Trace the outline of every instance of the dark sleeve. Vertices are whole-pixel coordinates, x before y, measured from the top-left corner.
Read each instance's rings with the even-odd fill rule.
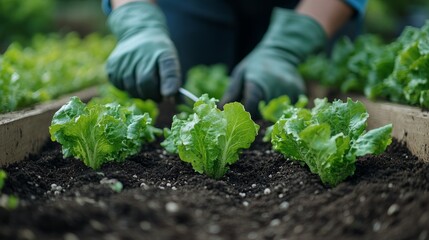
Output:
[[[356,17],[362,17],[364,14],[366,6],[367,0],[343,0],[356,11]]]

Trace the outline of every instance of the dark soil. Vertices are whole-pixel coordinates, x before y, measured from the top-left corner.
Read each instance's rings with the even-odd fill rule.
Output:
[[[385,153],[377,157],[371,156],[358,159],[355,175],[333,188],[324,186],[316,175],[311,174],[307,167],[285,159],[279,154],[270,150],[270,144],[263,143],[259,137],[250,150],[244,151],[240,159],[221,180],[214,180],[194,172],[191,167],[176,156],[166,155],[157,142],[144,146],[140,154],[123,163],[113,163],[105,165],[98,171],[87,168],[81,161],[73,159],[63,159],[59,144],[49,142],[39,156],[31,156],[28,160],[9,166],[5,169],[9,175],[4,192],[17,195],[21,199],[19,208],[11,211],[0,208],[0,239],[106,239],[289,239],[429,239],[429,164],[421,162],[410,154],[401,144],[394,142]],[[124,185],[120,193],[113,190],[106,179],[116,179]]]

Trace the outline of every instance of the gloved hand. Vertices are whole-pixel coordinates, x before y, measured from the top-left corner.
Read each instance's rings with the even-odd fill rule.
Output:
[[[118,38],[117,46],[108,58],[106,66],[109,79],[116,87],[129,93],[134,97],[138,97],[144,99],[151,99],[157,101],[161,101],[163,97],[171,96],[176,94],[181,84],[180,72],[180,68],[175,47],[169,37],[165,19],[162,13],[156,5],[146,2],[132,2],[123,5],[114,10],[110,15],[108,19],[108,23],[111,30]]]
[[[303,61],[308,54],[324,46],[326,39],[326,34],[320,25],[310,17],[299,14],[289,10],[278,8],[274,8],[269,28],[262,40],[250,54],[243,59],[233,71],[231,82],[226,92],[221,101],[220,105],[234,101],[241,101],[246,109],[256,119],[261,117],[258,108],[259,101],[263,100],[267,102],[272,99],[287,94],[293,102],[297,101],[299,95],[305,93],[305,86],[302,79],[297,70],[297,65]]]

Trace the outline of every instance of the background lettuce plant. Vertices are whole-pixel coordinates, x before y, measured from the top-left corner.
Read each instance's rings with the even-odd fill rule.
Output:
[[[420,28],[410,27],[406,27],[399,37],[394,41],[389,44],[383,44],[379,37],[371,35],[363,35],[356,39],[354,43],[348,39],[344,39],[336,44],[329,59],[325,56],[321,55],[310,57],[307,62],[300,66],[301,73],[307,79],[318,80],[326,86],[339,88],[344,92],[356,91],[364,93],[369,99],[385,99],[394,102],[411,105],[415,105],[424,108],[429,109],[429,22],[428,20],[425,25]]]

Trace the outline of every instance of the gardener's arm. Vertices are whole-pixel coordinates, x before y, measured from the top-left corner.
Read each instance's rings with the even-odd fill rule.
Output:
[[[180,68],[176,50],[169,36],[165,18],[160,9],[154,4],[154,0],[107,0],[103,2],[105,11],[109,14],[108,20],[108,24],[111,30],[116,36],[118,40],[117,46],[109,57],[106,66],[109,79],[114,85],[120,89],[125,90],[133,96],[145,99],[152,99],[160,102],[164,97],[172,96],[176,94],[181,84]],[[105,9],[112,10],[110,13]]]
[[[296,10],[297,13],[308,16],[317,21],[323,29],[327,36],[330,37],[351,18],[354,12],[353,8],[342,1],[338,0],[326,0],[322,1],[306,0],[301,0],[301,1]]]
[[[305,86],[296,68],[309,54],[321,49],[325,44],[326,40],[330,37],[353,16],[358,15],[364,8],[365,0],[350,0],[346,2],[339,0],[326,0],[322,1],[302,0],[295,11],[278,8],[274,9],[269,29],[260,43],[233,71],[231,83],[221,102],[222,104],[233,101],[242,101],[248,111],[255,117],[259,117],[258,105],[261,100],[268,101],[282,95],[288,95],[292,101],[296,101],[299,95],[305,93]],[[363,9],[358,9],[348,2],[360,2]]]

